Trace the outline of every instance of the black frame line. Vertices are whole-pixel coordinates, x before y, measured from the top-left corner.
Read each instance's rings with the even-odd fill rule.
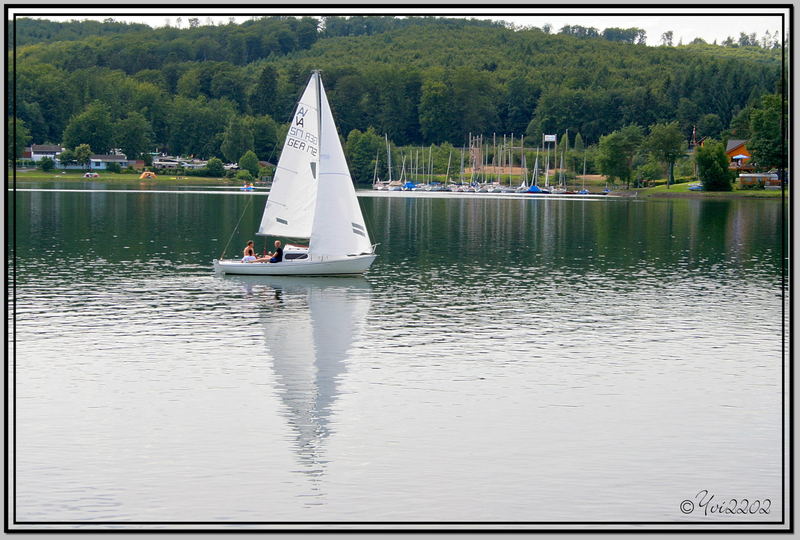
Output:
[[[11,241],[11,290],[6,292],[5,331],[9,335],[9,292],[11,297],[13,346],[9,357],[9,339],[5,343],[6,362],[4,376],[6,396],[4,423],[5,454],[4,532],[13,534],[72,533],[133,534],[145,532],[174,533],[250,533],[279,532],[307,534],[311,532],[359,534],[373,532],[406,534],[416,532],[455,533],[471,532],[514,533],[526,532],[567,533],[644,533],[669,534],[681,532],[752,534],[757,533],[794,533],[794,427],[791,421],[787,425],[786,386],[787,367],[789,378],[789,419],[793,421],[794,401],[793,355],[794,341],[791,326],[789,330],[787,366],[787,322],[786,304],[791,264],[794,252],[786,230],[794,218],[793,199],[789,200],[789,222],[786,221],[786,178],[782,184],[781,270],[782,360],[781,399],[782,455],[782,501],[780,521],[480,521],[183,521],[18,521],[16,517],[16,210],[16,167],[12,167],[12,188],[8,188],[8,169],[5,176],[6,193],[11,192],[14,215],[11,235],[5,227],[6,259],[8,264],[9,234]],[[720,9],[722,4],[660,4],[649,4],[647,9],[610,13],[579,13],[580,9],[626,8],[633,6],[616,4],[570,4],[570,11],[541,13],[519,12],[520,4],[495,4],[493,15],[556,17],[581,15],[654,16],[688,16],[742,17],[742,13],[717,13],[699,11],[703,9]],[[307,4],[302,12],[279,13],[283,16],[310,16],[308,9],[317,9],[324,15],[327,9],[331,16],[483,16],[483,13],[438,12],[428,4],[392,4],[364,8],[377,11],[368,14],[363,11],[341,12],[332,4]],[[790,3],[761,4],[745,14],[781,17],[782,57],[781,83],[786,105],[793,95],[794,81],[786,78],[787,68],[793,68],[795,58],[786,59],[786,20],[788,16],[789,35],[794,35],[794,4]],[[97,10],[97,4],[68,4],[42,3],[37,8],[69,8],[88,9],[88,13],[72,12],[64,15],[85,16],[153,16],[149,13],[117,11],[110,13]],[[232,14],[224,9],[252,9],[254,4],[229,4],[218,12],[208,12],[201,15],[269,16],[269,12],[243,12]],[[120,529],[98,528],[108,525],[134,526],[143,525],[212,525],[216,528],[152,528]],[[784,141],[794,130],[795,120],[781,114],[781,129]],[[12,25],[16,41],[16,17],[44,16],[40,10],[36,12],[14,11]],[[13,471],[13,521],[9,521],[9,475]],[[11,10],[29,8],[30,4],[4,4],[6,24]],[[77,526],[93,528],[12,528],[10,524],[25,526]],[[9,468],[9,435],[14,434],[13,470]],[[126,4],[124,8],[163,8],[162,4],[145,3],[136,5]],[[12,113],[17,118],[16,79],[14,77]],[[9,136],[16,141],[16,121],[9,134],[7,123],[4,134],[7,144]],[[697,10],[690,13],[653,11],[660,8]],[[402,528],[351,528],[347,526],[382,526],[399,524]],[[391,12],[389,8],[418,9],[424,13]],[[587,530],[580,527],[585,525],[596,526],[626,525],[631,528],[605,527]],[[314,525],[331,525],[337,528],[321,530],[303,528]],[[794,314],[794,298],[788,294],[790,321]],[[284,9],[298,7],[290,4],[272,4],[268,8]],[[184,12],[159,12],[157,16],[185,16]],[[789,145],[789,170],[794,161],[794,147]],[[641,525],[673,525],[669,528],[649,529]],[[787,493],[786,451],[789,455],[789,481]],[[269,526],[257,529],[231,529],[237,526]],[[781,13],[761,12],[762,8],[788,10]],[[16,42],[11,67],[16,76]],[[13,385],[9,379],[8,359],[12,361]],[[13,404],[12,431],[9,431],[9,412]],[[9,284],[9,265],[5,265],[6,286]],[[788,528],[762,528],[766,525],[787,525]],[[9,214],[8,196],[4,200],[6,218]],[[3,96],[7,112],[9,95],[7,90]],[[293,528],[278,529],[273,526],[293,525]],[[8,74],[8,54],[3,63]],[[419,528],[415,525],[436,526],[431,528]],[[691,528],[698,525],[708,529],[702,530]],[[568,526],[560,529],[549,527],[558,525]],[[468,10],[469,5],[454,8]],[[464,526],[478,526],[470,531]],[[785,446],[788,431],[789,447]],[[518,526],[514,529],[497,526]],[[737,528],[717,528],[733,525]],[[10,44],[7,36],[7,51]]]

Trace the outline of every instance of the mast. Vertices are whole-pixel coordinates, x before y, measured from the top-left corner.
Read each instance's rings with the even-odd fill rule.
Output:
[[[475,170],[477,163],[477,156],[475,156],[472,150],[473,148],[473,141],[470,132],[469,144],[469,148],[471,165],[470,184],[472,184],[474,180],[475,174]]]
[[[484,183],[488,183],[488,164],[489,166],[488,158],[489,144],[487,140],[483,158]],[[483,140],[483,136],[481,136],[481,140]]]
[[[451,161],[452,154],[452,150],[451,148],[450,153],[448,158],[448,162],[447,169],[445,179],[445,184],[446,186],[449,182],[449,173]]]
[[[586,152],[584,151],[583,169],[582,182],[582,189],[585,189],[585,185],[586,167]]]
[[[463,184],[464,178],[464,148],[462,145],[461,151],[459,182],[461,184]]]
[[[496,134],[497,133],[493,133],[493,156],[492,163],[493,177],[492,182],[496,181],[497,175],[497,167],[501,165],[498,161],[497,141]],[[487,160],[488,162],[488,155]]]
[[[509,186],[511,186],[512,182],[513,155],[513,132],[511,135],[510,144],[508,148],[508,152],[509,162],[508,161],[509,172],[508,176]]]
[[[392,175],[391,154],[390,147],[387,134],[385,134],[386,147],[387,151],[387,161],[388,175],[389,181],[391,184],[392,179]]]
[[[322,116],[321,85],[320,70],[312,70],[315,79],[316,93],[317,106],[318,128],[318,138],[319,142],[321,143],[322,139]],[[321,155],[321,144],[320,143],[320,152]]]
[[[545,143],[546,149],[545,170],[545,188],[549,187],[549,147],[550,146]]]
[[[415,148],[414,167],[414,178],[415,183],[420,183],[420,169],[419,148]]]
[[[432,144],[429,149],[428,169],[429,179],[428,183],[430,184],[431,183],[433,179],[432,158]]]
[[[377,180],[377,174],[380,149],[376,150],[376,157],[374,170],[373,181],[373,186],[376,184]]]

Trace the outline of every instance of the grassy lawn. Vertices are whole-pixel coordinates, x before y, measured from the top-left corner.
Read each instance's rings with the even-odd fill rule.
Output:
[[[83,182],[141,183],[172,185],[181,185],[204,184],[241,185],[243,181],[233,179],[189,176],[179,176],[175,174],[167,174],[159,175],[154,179],[139,179],[140,173],[115,173],[99,171],[99,178],[83,178],[84,171],[61,171],[55,170],[47,172],[39,170],[31,170],[21,171],[17,170],[16,176],[17,183],[48,181]],[[12,171],[8,170],[9,178],[12,179]]]
[[[665,198],[669,197],[684,198],[763,198],[780,199],[782,195],[781,190],[739,190],[734,187],[734,191],[724,192],[716,192],[694,191],[689,190],[690,183],[672,184],[668,189],[666,184],[648,188],[637,189],[638,197],[648,197]],[[785,195],[789,196],[788,189]]]

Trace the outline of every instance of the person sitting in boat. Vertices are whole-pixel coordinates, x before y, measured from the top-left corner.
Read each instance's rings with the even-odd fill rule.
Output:
[[[281,246],[281,241],[277,240],[274,242],[275,250],[276,251],[268,253],[266,257],[259,259],[260,262],[277,263],[282,262],[283,258],[283,250]]]
[[[254,262],[258,260],[255,254],[254,247],[254,243],[251,239],[247,244],[243,251],[243,255],[242,262]]]

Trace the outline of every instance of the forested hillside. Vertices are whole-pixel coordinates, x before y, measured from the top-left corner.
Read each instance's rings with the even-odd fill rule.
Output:
[[[137,23],[126,23],[116,22],[110,18],[102,22],[90,20],[63,22],[58,22],[41,19],[33,19],[21,17],[16,20],[16,24],[9,22],[7,26],[9,43],[15,43],[17,47],[37,43],[44,43],[60,41],[76,40],[91,36],[101,36],[122,33],[147,31],[152,29],[149,25]]]
[[[184,29],[173,27],[156,29],[110,22],[77,27],[59,27],[48,21],[17,20],[17,48],[9,51],[9,86],[9,114],[16,102],[17,114],[35,143],[73,143],[80,131],[74,124],[99,126],[108,123],[107,137],[93,139],[92,150],[99,153],[124,143],[126,152],[141,153],[157,148],[170,153],[225,157],[225,138],[243,137],[263,160],[274,156],[274,146],[311,69],[320,69],[343,137],[354,129],[386,133],[395,144],[466,143],[468,133],[526,133],[530,141],[540,140],[542,133],[579,133],[588,145],[625,125],[677,121],[687,138],[695,125],[699,136],[720,137],[742,109],[759,102],[762,95],[780,92],[781,50],[755,46],[725,47],[701,43],[653,47],[634,43],[636,28],[596,37],[579,37],[573,32],[553,34],[537,29],[512,29],[493,23],[455,19],[370,17],[325,19],[276,17],[255,19],[242,24],[209,25],[197,18],[187,18]],[[131,129],[142,134],[136,141],[130,137]]]

